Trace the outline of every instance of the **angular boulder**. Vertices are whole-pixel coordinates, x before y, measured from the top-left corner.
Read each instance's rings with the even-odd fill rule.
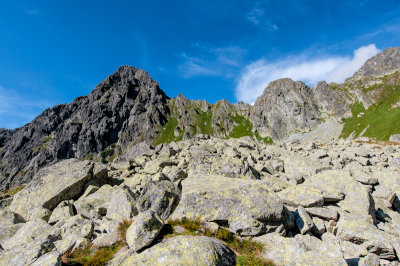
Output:
[[[126,240],[130,248],[136,252],[141,250],[145,247],[149,245],[154,241],[161,231],[164,225],[164,221],[152,210],[150,210],[139,214],[136,216],[134,221],[128,229],[126,235]]]
[[[179,201],[181,192],[173,182],[165,180],[156,182],[152,181],[147,182],[140,196],[137,201],[137,207],[140,212],[148,210],[153,210],[159,215],[161,219],[166,220],[175,209]]]
[[[324,202],[329,202],[333,199],[339,199],[342,195],[342,199],[337,203],[341,208],[355,215],[359,215],[361,219],[368,220],[372,225],[375,220],[375,208],[373,199],[369,191],[353,177],[349,171],[341,170],[327,170],[307,179],[302,185],[316,188],[322,190]],[[345,197],[343,200],[343,194]]]
[[[111,197],[114,192],[114,188],[107,184],[102,186],[95,192],[86,196],[81,197],[74,203],[77,213],[89,218],[100,218],[107,214],[107,210],[110,204]]]
[[[86,161],[81,161],[74,159],[68,159],[42,169],[35,175],[33,179],[25,188],[15,195],[10,207],[10,210],[18,214],[26,220],[43,219],[48,220],[52,210],[56,208],[59,203],[65,200],[76,199],[84,192],[85,184],[92,182],[103,184],[108,181],[108,173],[105,167]]]
[[[131,193],[126,189],[120,188],[116,188],[111,196],[108,208],[106,217],[113,220],[120,221],[124,219],[128,220],[133,216],[137,214],[137,210],[135,204],[136,202],[133,197]]]
[[[43,242],[49,238],[49,236],[58,234],[59,231],[55,229],[44,221],[40,219],[39,220],[29,221],[22,226],[12,237],[2,242],[1,245],[5,250],[9,250],[17,248],[21,246],[26,246],[30,244],[34,244]]]
[[[256,180],[247,180],[217,176],[202,175],[197,177],[190,177],[182,181],[182,197],[180,202],[174,213],[171,215],[171,219],[179,219],[186,218],[191,220],[210,221],[229,221],[247,218],[255,219],[261,222],[280,222],[283,220],[284,212],[283,204],[276,193],[272,192],[268,183]]]
[[[199,236],[187,236],[183,235],[167,239],[163,242],[152,247],[138,254],[133,254],[120,264],[111,262],[110,265],[215,265],[226,266],[235,265],[235,253],[220,241],[211,237]],[[115,261],[119,260],[117,257]]]

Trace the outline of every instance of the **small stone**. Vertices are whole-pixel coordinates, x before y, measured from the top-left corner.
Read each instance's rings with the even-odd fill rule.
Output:
[[[312,218],[314,225],[313,229],[312,227],[312,232],[316,235],[322,235],[326,230],[325,226],[324,221],[317,217],[314,217]]]

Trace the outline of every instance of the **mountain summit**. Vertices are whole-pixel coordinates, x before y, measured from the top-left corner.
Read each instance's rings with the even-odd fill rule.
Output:
[[[0,143],[1,147],[0,154],[1,163],[0,170],[4,175],[0,180],[2,186],[9,184],[17,185],[26,182],[40,167],[65,158],[79,158],[102,151],[112,144],[119,142],[124,147],[156,136],[155,125],[162,125],[166,123],[169,112],[167,105],[168,98],[160,88],[157,82],[153,80],[147,72],[130,66],[121,66],[117,71],[104,80],[87,96],[76,98],[72,103],[59,105],[45,111],[30,123],[13,131],[1,130],[0,135]]]

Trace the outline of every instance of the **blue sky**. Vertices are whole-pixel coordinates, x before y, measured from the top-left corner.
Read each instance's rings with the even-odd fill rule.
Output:
[[[169,97],[173,97],[180,93],[191,99],[205,99],[212,103],[222,98],[235,102],[240,101],[253,102],[271,80],[285,76],[304,81],[311,85],[322,79],[339,82],[351,74],[369,57],[390,46],[398,46],[400,37],[400,2],[396,0],[375,1],[305,0],[224,1],[220,0],[188,1],[121,1],[99,1],[2,0],[0,4],[0,127],[13,128],[21,126],[30,121],[46,108],[57,104],[70,102],[76,97],[87,94],[102,80],[122,65],[130,65],[147,70]]]

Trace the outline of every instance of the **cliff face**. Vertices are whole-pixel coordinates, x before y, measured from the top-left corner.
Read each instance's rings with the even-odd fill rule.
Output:
[[[40,167],[59,160],[69,158],[81,158],[89,154],[100,152],[112,144],[117,142],[124,148],[144,140],[154,138],[156,134],[154,125],[162,125],[166,123],[169,112],[167,105],[168,98],[146,71],[127,66],[121,66],[116,72],[105,79],[87,96],[76,98],[72,103],[60,105],[47,109],[30,123],[12,132],[4,130],[0,131],[0,170],[3,174],[0,183],[3,187],[9,184],[18,185],[27,181]]]
[[[396,121],[400,108],[400,48],[389,48],[383,52],[369,59],[362,68],[343,84],[321,82],[312,88],[302,82],[289,79],[281,79],[271,82],[253,106],[241,103],[235,104],[222,100],[212,104],[205,101],[187,99],[182,94],[170,100],[146,71],[127,66],[122,66],[98,85],[89,95],[76,98],[72,103],[59,105],[45,111],[30,123],[16,130],[0,129],[0,189],[25,183],[43,166],[68,158],[86,159],[90,154],[100,159],[99,153],[108,150],[110,146],[118,146],[120,154],[142,141],[156,145],[162,143],[192,138],[200,134],[226,138],[248,136],[266,142],[287,140],[290,136],[302,134],[317,129],[323,133],[325,120],[336,121],[329,127],[338,123],[343,125],[337,131],[341,132],[344,126],[342,137],[363,135],[380,139],[389,139],[390,135],[400,133],[400,127]],[[381,121],[391,121],[385,124]],[[330,135],[325,131],[324,136]]]

